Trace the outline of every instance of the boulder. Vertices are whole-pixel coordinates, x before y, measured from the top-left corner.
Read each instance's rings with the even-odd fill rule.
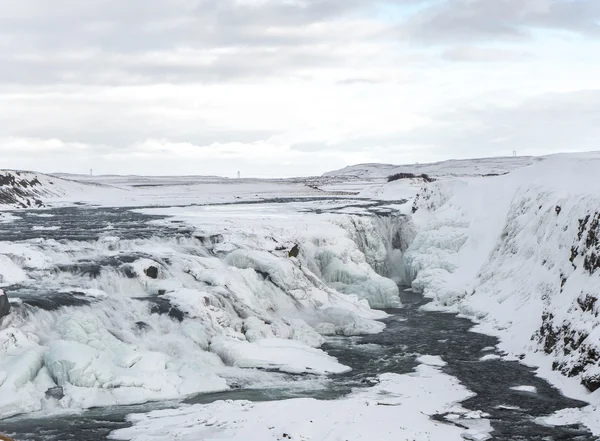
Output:
[[[0,434],[0,441],[14,441],[13,439],[6,436],[4,436]]]
[[[146,276],[152,279],[157,279],[158,277],[158,271],[159,273],[158,267],[154,266],[149,266],[148,268],[144,270]]]
[[[594,392],[600,389],[600,375],[592,375],[590,376],[584,376],[581,381],[582,385],[586,387],[590,392]]]
[[[8,298],[4,292],[4,291],[0,290],[0,319],[1,319],[5,316],[7,316],[10,312],[10,304]]]
[[[299,254],[299,245],[297,244],[295,244],[293,248],[289,251],[288,256],[291,258],[297,258],[297,257]]]

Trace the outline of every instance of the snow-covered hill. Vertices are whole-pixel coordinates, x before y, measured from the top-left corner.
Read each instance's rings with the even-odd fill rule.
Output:
[[[346,167],[342,169],[326,173],[323,175],[329,177],[336,176],[342,176],[350,178],[384,178],[399,173],[426,174],[435,177],[473,176],[500,175],[544,160],[546,157],[498,157],[496,158],[489,158],[458,160],[451,160],[428,164],[408,164],[404,165],[382,164],[360,164]]]
[[[0,206],[20,208],[39,208],[44,206],[45,200],[64,193],[63,190],[56,182],[46,175],[28,172],[12,171],[6,171],[0,170]]]
[[[100,195],[110,193],[109,188],[95,183],[89,184],[76,182],[71,180],[36,172],[7,170],[0,170],[0,209],[17,209],[42,208],[57,204],[71,204],[78,202],[95,199]]]

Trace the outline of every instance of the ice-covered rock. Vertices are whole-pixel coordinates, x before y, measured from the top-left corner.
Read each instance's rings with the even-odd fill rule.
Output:
[[[4,291],[0,289],[0,320],[4,317],[8,315],[10,312],[10,303],[7,296]]]

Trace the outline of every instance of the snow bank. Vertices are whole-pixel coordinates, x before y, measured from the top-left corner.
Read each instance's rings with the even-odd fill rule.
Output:
[[[321,441],[326,439],[396,441],[400,439],[462,440],[465,429],[433,421],[428,416],[453,411],[460,413],[462,409],[454,403],[470,397],[471,393],[454,378],[442,373],[434,367],[420,365],[414,373],[405,375],[385,374],[379,376],[379,384],[340,400],[322,401],[311,399],[297,399],[275,402],[252,403],[247,401],[219,401],[211,404],[191,406],[130,416],[133,427],[115,431],[108,438],[119,440],[154,440],[173,439],[186,440],[211,439],[260,441],[289,439]]]
[[[597,402],[596,394],[587,395],[571,383],[551,375],[551,369],[574,377],[592,391],[600,386],[600,341],[597,298],[600,291],[600,244],[599,220],[600,184],[597,177],[600,166],[600,154],[590,154],[549,156],[542,162],[503,176],[439,181],[429,186],[432,204],[417,203],[413,220],[418,228],[418,234],[404,256],[408,279],[414,288],[422,291],[435,301],[427,307],[456,311],[480,321],[479,330],[501,337],[500,349],[514,356],[525,356],[526,362],[541,366],[541,372],[576,396]]]

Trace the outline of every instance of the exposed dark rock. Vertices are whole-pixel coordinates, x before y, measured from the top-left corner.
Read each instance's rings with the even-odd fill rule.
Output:
[[[159,270],[158,267],[154,266],[150,266],[144,270],[145,273],[147,277],[154,279],[157,279],[158,277]]]
[[[150,327],[148,324],[142,321],[139,321],[135,323],[136,327],[140,330],[144,330]]]
[[[48,389],[46,392],[46,398],[53,398],[59,400],[61,400],[64,396],[64,392],[62,387],[59,386]]]
[[[92,278],[97,278],[100,274],[102,270],[101,264],[89,261],[81,261],[74,264],[64,265],[60,265],[56,268],[62,272],[68,272],[77,275],[86,276]]]
[[[53,311],[65,306],[86,306],[91,304],[91,300],[80,293],[74,292],[53,292],[41,295],[20,295],[20,298],[23,304],[49,311]]]
[[[163,297],[157,297],[148,297],[140,298],[140,300],[146,300],[151,303],[150,312],[154,314],[155,313],[161,315],[166,315],[181,322],[185,319],[186,314],[175,306],[171,304],[170,300]]]
[[[289,252],[288,255],[291,258],[297,258],[299,254],[299,245],[297,244],[295,244]]]
[[[13,205],[19,208],[44,207],[44,203],[38,197],[45,193],[41,187],[41,183],[37,178],[29,179],[23,178],[18,172],[12,173],[8,172],[0,173],[0,204]]]
[[[390,182],[403,179],[413,179],[418,178],[423,179],[423,180],[428,183],[436,181],[435,180],[426,174],[422,174],[418,175],[411,173],[396,173],[398,174],[391,175],[387,177],[388,182]]]
[[[562,209],[560,206],[556,206],[555,209],[556,214],[559,215]]]
[[[195,238],[201,242],[204,246],[211,247],[217,244],[222,243],[223,243],[225,239],[223,235],[221,234],[217,234],[213,235],[207,236],[198,235],[194,236]]]
[[[1,290],[0,291],[0,319],[1,319],[9,314],[11,309],[9,300],[5,293]]]
[[[582,378],[582,385],[584,385],[590,392],[594,392],[599,389],[600,389],[600,376],[598,375],[592,375],[594,376],[590,376]]]
[[[121,269],[122,273],[128,278],[131,279],[135,279],[137,276],[135,271],[132,266],[128,265],[124,265]]]
[[[580,296],[577,300],[579,307],[585,312],[591,312],[595,311],[595,306],[598,299],[590,294],[586,294],[585,296]]]
[[[270,275],[269,273],[264,271],[258,270],[255,269],[255,272],[261,276],[264,280],[270,280]]]

